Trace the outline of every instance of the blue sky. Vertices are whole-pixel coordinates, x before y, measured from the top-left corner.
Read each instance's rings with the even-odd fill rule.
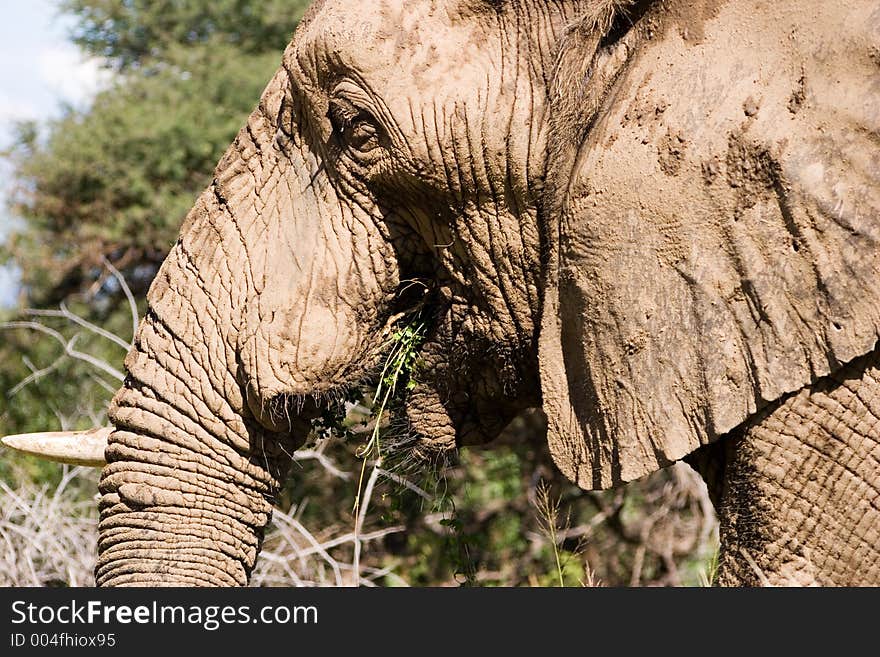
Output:
[[[16,120],[31,119],[43,121],[57,114],[63,103],[84,107],[106,78],[107,73],[101,70],[99,62],[85,59],[66,37],[70,27],[70,20],[58,16],[57,2],[53,0],[0,0],[0,132],[0,150],[8,144],[12,126]],[[0,307],[9,305],[14,301],[16,273],[0,268]],[[5,207],[5,188],[9,175],[8,166],[0,159],[0,205]],[[14,220],[0,206],[0,240],[5,234]]]

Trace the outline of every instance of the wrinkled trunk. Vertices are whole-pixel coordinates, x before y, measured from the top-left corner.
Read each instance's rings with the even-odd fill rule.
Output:
[[[112,434],[101,482],[100,556],[96,574],[99,585],[244,585],[253,566],[275,497],[286,476],[293,453],[307,435],[310,399],[345,383],[376,354],[397,284],[396,259],[376,217],[339,199],[319,163],[320,153],[299,132],[297,117],[290,115],[288,78],[282,68],[270,84],[261,103],[219,165],[214,183],[199,199],[151,289],[149,310],[126,362],[128,377],[109,414],[117,430]]]
[[[216,387],[210,345],[220,338],[188,342],[153,315],[145,319],[136,350],[128,357],[129,381],[116,398],[110,414],[118,429],[111,437],[101,483],[99,559],[96,575],[99,586],[245,585],[256,558],[264,528],[271,518],[272,501],[288,471],[291,455],[308,428],[295,422],[288,434],[271,434],[241,414],[227,399],[234,384],[226,392]]]
[[[135,348],[127,358],[128,379],[124,388],[117,394],[110,415],[118,430],[111,437],[101,483],[99,561],[96,573],[98,585],[244,585],[255,560],[263,531],[271,516],[271,503],[288,470],[291,455],[306,428],[293,426],[288,434],[270,434],[248,415],[235,370],[235,348],[221,332],[224,321],[197,269],[192,267],[183,242],[175,247],[151,293],[152,310],[143,321]]]

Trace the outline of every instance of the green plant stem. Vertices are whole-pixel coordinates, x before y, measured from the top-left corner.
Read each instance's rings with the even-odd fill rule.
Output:
[[[374,395],[374,402],[380,400],[378,408],[374,414],[374,424],[369,441],[363,447],[358,454],[362,461],[353,510],[355,520],[354,535],[357,542],[360,528],[360,519],[364,512],[361,508],[364,491],[365,474],[368,460],[374,453],[378,464],[382,460],[381,437],[382,421],[391,399],[397,393],[400,382],[405,378],[409,378],[417,356],[419,347],[424,337],[424,323],[414,323],[395,332],[391,338],[393,345],[383,367]]]

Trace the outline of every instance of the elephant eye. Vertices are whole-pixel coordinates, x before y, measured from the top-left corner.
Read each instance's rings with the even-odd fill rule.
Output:
[[[327,116],[333,129],[334,134],[339,140],[342,145],[361,152],[369,152],[379,146],[379,130],[373,116],[368,112],[358,108],[352,104],[344,101],[332,100],[329,105]]]

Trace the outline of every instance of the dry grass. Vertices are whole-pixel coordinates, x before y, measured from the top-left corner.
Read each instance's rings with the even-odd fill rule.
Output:
[[[0,587],[92,586],[94,582],[93,570],[95,562],[97,539],[97,504],[92,500],[84,499],[84,491],[97,491],[97,472],[86,468],[65,468],[59,484],[53,488],[36,486],[28,483],[19,486],[14,490],[0,480],[0,581]]]
[[[302,519],[308,500],[293,505],[286,511],[276,508],[263,545],[263,550],[251,577],[251,586],[259,587],[282,586],[376,586],[377,582],[406,586],[407,582],[394,574],[392,568],[378,568],[362,561],[361,556],[365,547],[405,530],[404,525],[371,526],[369,513],[376,481],[395,477],[382,469],[378,462],[366,463],[370,470],[370,475],[356,508],[357,520],[352,527],[350,507],[346,510],[348,500],[341,498],[338,520],[318,529],[308,529]],[[298,451],[297,460],[301,463],[307,461],[324,476],[343,482],[353,482],[357,468],[351,471],[341,468],[325,452],[332,441],[323,441],[315,449]]]
[[[93,586],[97,548],[97,494],[98,470],[79,467],[64,467],[59,483],[53,487],[23,483],[13,488],[0,479],[0,587]],[[406,583],[390,571],[365,564],[357,568],[352,561],[356,546],[365,546],[402,531],[402,526],[374,528],[364,524],[359,533],[352,531],[351,522],[346,522],[312,531],[306,527],[298,516],[298,506],[286,512],[276,509],[272,523],[267,531],[263,552],[252,575],[251,586],[346,586],[350,585],[375,586],[377,581],[402,585]],[[337,469],[333,462],[321,452],[309,451],[299,457],[313,461],[332,476],[348,478],[350,474]],[[370,497],[365,495],[364,510],[369,509]]]

